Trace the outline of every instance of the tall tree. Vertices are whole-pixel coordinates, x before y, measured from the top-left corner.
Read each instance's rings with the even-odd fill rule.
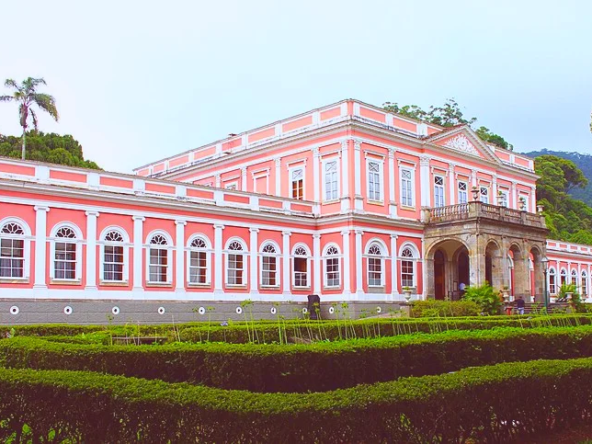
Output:
[[[26,132],[30,119],[36,132],[38,128],[38,122],[37,115],[33,107],[35,105],[47,113],[58,122],[59,117],[54,97],[48,94],[36,92],[39,85],[47,85],[43,78],[38,79],[29,77],[19,84],[12,79],[5,80],[5,87],[13,89],[12,95],[4,95],[0,96],[0,102],[17,102],[19,105],[19,122],[23,129],[22,138],[21,157],[25,161],[26,145]]]

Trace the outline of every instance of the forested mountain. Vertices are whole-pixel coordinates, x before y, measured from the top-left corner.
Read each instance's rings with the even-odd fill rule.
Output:
[[[538,151],[532,151],[524,154],[534,158],[543,155],[551,155],[572,161],[583,173],[586,178],[588,178],[589,182],[586,186],[582,188],[576,187],[569,190],[568,192],[571,196],[584,202],[588,205],[592,207],[592,155],[571,152],[557,151],[543,149]]]
[[[98,165],[94,162],[84,159],[82,147],[79,142],[70,135],[62,135],[51,133],[36,132],[32,130],[27,132],[26,137],[27,142],[26,151],[26,159],[78,167],[96,169],[100,169]],[[0,156],[19,158],[21,157],[21,149],[22,137],[6,136],[0,134]]]

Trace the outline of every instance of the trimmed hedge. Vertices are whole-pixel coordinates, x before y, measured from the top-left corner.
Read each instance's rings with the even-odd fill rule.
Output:
[[[282,443],[305,442],[341,443],[346,442],[499,442],[514,441],[591,422],[592,400],[592,359],[537,361],[466,369],[453,374],[413,378],[325,393],[301,394],[260,394],[110,376],[82,372],[15,370],[0,369],[0,439],[38,442],[51,435],[57,443],[63,440],[94,443],[113,442],[177,443],[183,442],[265,442]]]
[[[467,301],[463,300],[459,301],[449,301],[430,299],[425,300],[413,301],[411,304],[410,316],[415,318],[426,317],[437,317],[452,316],[456,317],[461,316],[477,316],[483,311],[479,305],[473,301]]]
[[[83,370],[175,382],[188,382],[227,389],[241,389],[262,392],[293,392],[324,391],[355,386],[359,384],[393,380],[400,377],[436,374],[459,370],[465,367],[487,365],[503,362],[592,356],[592,326],[567,328],[507,329],[476,331],[454,331],[430,335],[412,335],[387,338],[285,346],[276,345],[200,344],[175,344],[159,346],[109,346],[56,343],[34,338],[15,338],[0,341],[0,366],[14,368]]]

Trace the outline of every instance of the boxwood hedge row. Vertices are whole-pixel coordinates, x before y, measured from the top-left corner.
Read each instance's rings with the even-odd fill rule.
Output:
[[[199,322],[180,324],[144,325],[107,326],[93,325],[49,324],[6,327],[0,331],[2,337],[13,336],[56,336],[91,335],[107,331],[112,336],[168,336],[170,341],[249,343],[264,343],[305,342],[313,340],[332,340],[392,336],[417,332],[432,333],[450,330],[479,330],[500,327],[513,327],[528,328],[546,326],[571,326],[592,324],[592,315],[557,315],[549,316],[533,315],[531,316],[499,316],[452,318],[428,318],[420,319],[398,318],[386,318],[355,320],[346,319],[320,322],[307,320],[240,322],[222,326],[218,323]],[[105,335],[102,340],[109,341]]]
[[[350,389],[308,394],[262,394],[152,381],[82,372],[18,370],[0,369],[0,436],[5,442],[14,441],[45,442],[49,436],[56,441],[97,443],[116,442],[174,443],[197,442],[264,442],[283,443],[306,442],[341,443],[348,442],[517,442],[536,432],[540,434],[592,422],[592,358],[572,360],[538,361],[466,369],[452,374],[402,379],[392,382],[358,386]]]
[[[474,331],[453,331],[437,334],[419,334],[395,337],[303,345],[205,344],[174,344],[159,346],[110,346],[56,343],[37,338],[15,338],[0,340],[0,365],[4,367],[42,369],[84,370],[174,382],[188,382],[227,389],[241,389],[262,392],[293,392],[324,391],[355,386],[359,384],[393,380],[400,377],[439,374],[473,366],[489,365],[503,362],[592,356],[592,326],[568,328],[508,329]]]

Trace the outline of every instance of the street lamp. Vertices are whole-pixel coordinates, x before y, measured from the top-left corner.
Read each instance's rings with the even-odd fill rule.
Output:
[[[549,261],[547,257],[544,257],[541,261],[543,266],[544,282],[544,300],[545,312],[549,313],[548,312],[548,284],[547,280],[548,276],[548,265]]]

